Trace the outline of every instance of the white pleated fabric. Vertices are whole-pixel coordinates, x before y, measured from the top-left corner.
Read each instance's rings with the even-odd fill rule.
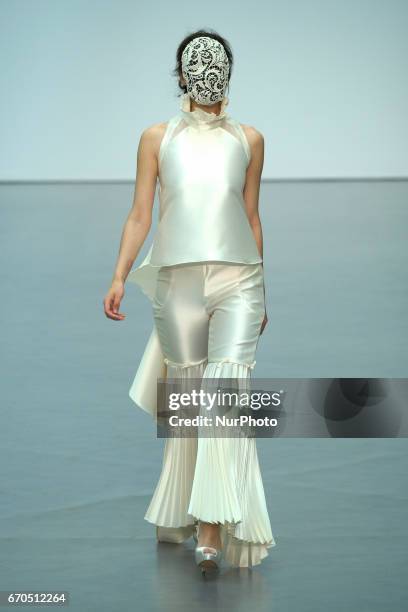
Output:
[[[162,534],[178,543],[191,537],[196,520],[201,520],[206,522],[221,523],[220,531],[224,560],[233,567],[250,567],[258,565],[268,554],[268,549],[276,545],[270,524],[258,458],[255,438],[220,438],[202,437],[198,438],[167,438],[165,444],[162,469],[157,486],[145,515],[146,520],[159,526]],[[242,364],[226,362],[222,363],[204,363],[186,367],[169,365],[169,378],[203,378],[203,386],[207,377],[211,379],[234,378],[241,380],[250,377],[251,368]]]
[[[175,528],[181,528],[194,524],[195,520],[193,516],[188,513],[188,508],[194,474],[197,449],[197,438],[166,438],[164,450],[162,470],[158,483],[145,516],[146,520],[162,527]],[[176,378],[180,380],[180,391],[183,391],[182,380],[192,378],[198,379],[203,377],[206,364],[206,359],[194,366],[183,367],[168,365],[168,378]]]

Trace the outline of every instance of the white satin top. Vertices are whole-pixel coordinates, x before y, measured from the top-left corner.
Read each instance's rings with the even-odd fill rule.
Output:
[[[226,96],[222,101],[220,114],[209,113],[201,109],[190,110],[190,97],[185,93],[181,98],[179,113],[169,120],[160,146],[158,162],[159,200],[160,204],[158,228],[152,244],[146,257],[140,266],[129,273],[127,281],[137,283],[151,300],[154,295],[157,272],[161,266],[193,262],[217,262],[258,263],[262,261],[246,212],[243,194],[247,170],[250,160],[250,148],[244,132],[239,123],[228,115],[225,110],[229,100]]]

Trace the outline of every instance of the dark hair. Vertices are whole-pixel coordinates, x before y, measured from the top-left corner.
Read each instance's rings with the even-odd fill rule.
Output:
[[[183,93],[187,93],[187,87],[181,84],[180,79],[182,75],[181,62],[182,54],[185,48],[190,41],[199,36],[207,36],[216,40],[222,44],[228,58],[230,68],[229,71],[229,83],[231,78],[233,63],[233,54],[229,42],[219,34],[213,30],[208,30],[200,29],[186,36],[179,45],[176,52],[176,66],[172,73],[178,80],[178,84]]]

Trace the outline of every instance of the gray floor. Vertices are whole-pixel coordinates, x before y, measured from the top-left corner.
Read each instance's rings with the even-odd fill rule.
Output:
[[[0,518],[0,590],[68,590],[71,611],[160,610],[229,608],[305,612],[358,610],[364,612],[405,610],[407,605],[407,439],[278,439],[257,441],[276,547],[259,567],[253,570],[227,570],[216,582],[204,583],[193,562],[192,544],[156,546],[153,527],[142,519],[160,472],[163,439],[158,441],[152,421],[128,399],[128,391],[152,325],[151,306],[135,285],[129,285],[121,308],[127,315],[126,322],[107,321],[101,305],[113,272],[122,226],[132,199],[133,185],[10,185],[1,187],[1,343]],[[407,182],[401,182],[269,183],[262,186],[261,211],[264,231],[269,325],[259,344],[255,377],[407,377]]]

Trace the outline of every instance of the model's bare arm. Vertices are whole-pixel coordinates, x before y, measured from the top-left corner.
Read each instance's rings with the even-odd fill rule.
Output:
[[[242,126],[245,132],[251,151],[251,159],[247,170],[245,187],[244,188],[244,197],[247,215],[255,238],[259,253],[263,258],[263,239],[261,222],[259,214],[259,200],[260,184],[264,160],[264,139],[262,134],[254,128],[249,126]]]
[[[120,242],[119,252],[115,267],[111,286],[104,300],[104,308],[106,316],[114,320],[123,320],[125,315],[119,312],[120,303],[124,295],[124,284],[135,260],[150,230],[152,218],[152,214],[158,171],[158,162],[157,155],[163,131],[163,124],[157,124],[144,130],[140,138],[137,155],[136,179],[132,206],[124,225]]]
[[[264,160],[264,139],[262,133],[252,127],[242,125],[250,147],[251,153],[251,157],[249,165],[247,169],[246,180],[243,194],[248,218],[261,257],[263,258],[263,239],[262,226],[259,211],[259,200],[260,186]],[[265,316],[261,329],[261,334],[267,324],[268,318],[266,312]]]

